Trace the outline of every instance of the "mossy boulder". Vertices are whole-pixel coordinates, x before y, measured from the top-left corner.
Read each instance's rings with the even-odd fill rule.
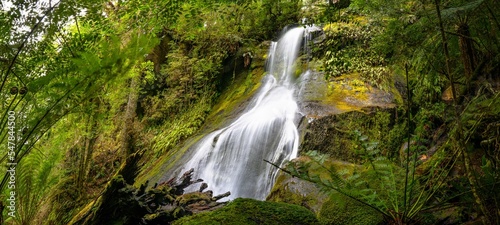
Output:
[[[323,204],[319,213],[318,219],[321,225],[327,225],[333,224],[337,225],[372,225],[383,224],[384,220],[383,215],[377,211],[357,201],[339,193],[333,193],[328,200]]]
[[[313,183],[282,173],[278,178],[276,183],[267,199],[271,201],[284,202],[301,205],[316,213],[320,224],[381,224],[385,219],[383,214],[369,205],[389,204],[403,197],[402,193],[404,182],[404,172],[402,168],[388,161],[378,161],[361,165],[325,158],[317,153],[309,153],[310,156],[302,156],[292,161],[285,168],[296,176],[313,181]],[[356,197],[359,201],[337,192],[335,187],[351,196]],[[351,188],[345,190],[346,185]],[[378,177],[382,174],[386,177]],[[373,196],[377,196],[374,200]]]
[[[226,206],[217,210],[210,212],[197,214],[192,216],[186,217],[176,221],[172,224],[179,225],[194,225],[198,224],[203,225],[217,224],[232,225],[248,225],[257,224],[276,225],[289,224],[300,225],[319,224],[314,214],[305,208],[300,206],[290,204],[282,203],[260,201],[251,199],[237,198]]]
[[[270,193],[267,198],[268,201],[283,202],[302,206],[310,210],[318,215],[323,205],[330,197],[315,184],[298,178],[285,173],[281,172],[278,177]],[[336,160],[329,159],[324,162],[324,166],[328,167],[333,166],[338,171],[343,171],[347,175],[352,174],[355,168],[360,168],[360,166]],[[328,179],[328,173],[324,168],[317,164],[310,164],[309,170],[308,172],[310,176],[318,176],[325,179]],[[290,163],[308,163],[311,159],[306,156],[302,156],[295,159]]]
[[[266,200],[276,202],[281,202],[298,205],[302,206],[310,210],[316,214],[318,214],[321,208],[321,207],[328,198],[328,195],[324,193],[314,184],[310,182],[302,180],[298,178],[285,173],[280,173],[275,184],[272,189]]]

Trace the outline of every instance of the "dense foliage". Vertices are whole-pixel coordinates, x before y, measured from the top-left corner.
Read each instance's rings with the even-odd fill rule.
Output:
[[[182,1],[171,0],[159,1],[86,1],[2,1],[0,23],[1,97],[1,155],[6,156],[12,151],[12,158],[2,157],[2,164],[17,163],[15,190],[9,186],[10,173],[2,166],[2,205],[4,222],[19,224],[53,223],[66,224],[90,201],[94,200],[129,155],[139,151],[145,153],[143,160],[165,153],[195,132],[202,125],[216,98],[233,73],[236,61],[245,51],[249,52],[262,41],[273,38],[279,29],[298,20],[299,1],[212,1],[204,0]],[[10,211],[6,208],[11,191],[15,191],[16,208]],[[7,148],[9,141],[16,144]]]
[[[494,0],[401,1],[363,0],[340,1],[298,0],[174,0],[118,1],[84,0],[64,1],[10,0],[1,2],[0,13],[0,187],[0,224],[66,224],[80,215],[92,212],[90,208],[109,186],[119,185],[124,199],[145,211],[133,182],[120,182],[119,171],[133,155],[140,155],[145,168],[181,144],[200,129],[222,93],[235,79],[235,75],[248,66],[243,59],[245,53],[255,53],[262,42],[274,39],[285,26],[301,22],[322,24],[324,31],[323,41],[314,47],[312,58],[327,81],[341,76],[358,76],[369,86],[387,90],[398,89],[405,101],[392,112],[376,111],[366,119],[356,116],[333,125],[343,142],[332,139],[332,145],[352,150],[344,159],[361,165],[360,169],[349,174],[329,167],[325,162],[323,153],[311,152],[312,162],[288,167],[288,172],[317,184],[332,196],[319,220],[326,224],[348,219],[327,216],[327,211],[351,207],[376,212],[375,220],[382,214],[387,223],[408,224],[444,222],[434,211],[452,208],[456,223],[479,220],[485,224],[500,224],[498,185],[500,173],[500,101],[499,96],[500,84],[500,4]],[[201,216],[203,220],[232,218],[247,206],[254,206],[264,222],[304,220],[305,224],[318,222],[302,208],[292,207],[298,214],[294,217],[285,213],[292,206],[272,205],[239,199],[225,209]],[[327,178],[308,175],[310,167],[326,169]],[[115,214],[118,222],[129,211]],[[235,221],[246,223],[248,218],[234,217]],[[138,174],[133,173],[129,179],[133,181]],[[192,222],[197,216],[182,221]]]
[[[311,176],[307,171],[312,167],[310,163],[292,166],[287,171],[294,175],[318,184],[331,193],[339,192],[351,198],[360,201],[384,214],[389,223],[404,224],[439,223],[462,223],[472,220],[488,224],[496,224],[499,220],[497,197],[498,170],[495,165],[500,161],[495,152],[500,148],[497,133],[498,107],[493,105],[498,101],[499,39],[495,34],[499,31],[498,2],[485,0],[469,1],[359,1],[353,1],[348,9],[338,11],[325,27],[326,39],[317,51],[317,58],[322,64],[328,80],[344,74],[359,74],[371,85],[383,88],[395,84],[406,101],[389,120],[377,119],[381,114],[377,112],[370,117],[375,123],[358,121],[333,121],[333,131],[344,137],[334,138],[333,145],[346,147],[347,153],[352,155],[344,158],[352,162],[363,162],[364,168],[346,179],[342,178],[343,172],[325,166],[321,158],[316,157],[315,164],[324,165],[329,174],[329,178]],[[380,185],[402,180],[403,184],[390,186]],[[375,177],[365,176],[366,170],[373,170]],[[403,179],[395,177],[402,168],[404,172]],[[386,123],[383,127],[377,127],[376,123]],[[391,164],[396,164],[398,169],[391,169]],[[463,206],[473,204],[474,208]],[[433,215],[428,214],[433,209]]]

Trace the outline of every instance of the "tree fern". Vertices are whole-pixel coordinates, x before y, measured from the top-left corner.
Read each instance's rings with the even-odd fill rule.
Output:
[[[477,0],[473,1],[467,1],[461,5],[457,6],[452,6],[452,7],[441,10],[441,15],[443,19],[448,19],[454,16],[461,14],[466,14],[471,12],[475,10],[479,7],[480,7],[483,2],[485,2],[485,0]]]
[[[433,164],[429,165],[429,171],[427,176],[412,176],[415,172],[412,165],[407,172],[382,156],[378,149],[378,143],[369,141],[367,137],[356,131],[354,134],[358,139],[359,152],[366,161],[364,165],[354,166],[350,169],[336,169],[343,167],[333,165],[327,160],[327,156],[314,151],[306,153],[310,160],[301,160],[287,165],[283,170],[293,176],[315,183],[324,191],[328,193],[339,193],[379,212],[388,220],[398,223],[416,224],[421,218],[423,210],[428,209],[431,198],[440,192],[446,178],[457,159],[447,159],[436,155]],[[405,171],[411,175],[407,188],[405,188]],[[431,205],[439,208],[439,201]],[[443,147],[441,152],[445,151]],[[442,169],[443,162],[445,166]]]
[[[61,157],[60,149],[53,149],[44,153],[41,151],[35,151],[26,157],[18,164],[17,168],[18,174],[17,173],[18,182],[16,186],[16,193],[19,199],[18,214],[16,221],[17,224],[33,224],[36,220],[37,213],[41,211],[42,207],[45,207],[47,202],[45,202],[48,198],[49,193],[54,185],[58,182],[59,176],[56,165]]]

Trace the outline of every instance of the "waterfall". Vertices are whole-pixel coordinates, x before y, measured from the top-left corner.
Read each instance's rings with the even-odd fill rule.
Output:
[[[297,123],[300,118],[297,104],[294,95],[296,91],[295,78],[295,65],[302,43],[306,29],[301,27],[288,30],[278,41],[271,44],[267,65],[267,73],[263,79],[261,87],[254,97],[246,112],[228,126],[209,134],[200,140],[195,146],[193,155],[178,172],[187,170],[191,168],[195,168],[195,177],[202,178],[216,195],[227,191],[231,192],[230,199],[241,197],[251,198],[263,200],[270,191],[275,180],[278,170],[263,160],[267,160],[279,165],[297,156],[299,135],[297,129]]]

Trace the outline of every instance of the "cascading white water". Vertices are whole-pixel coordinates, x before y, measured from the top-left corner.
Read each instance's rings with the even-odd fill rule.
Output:
[[[267,74],[262,81],[262,85],[246,112],[230,125],[207,135],[196,146],[195,153],[180,171],[185,171],[191,168],[195,169],[195,177],[202,178],[216,195],[227,191],[231,192],[230,199],[241,197],[264,199],[274,183],[278,170],[263,160],[267,160],[279,165],[296,157],[298,149],[298,139],[297,122],[299,118],[298,107],[294,97],[295,87],[294,80],[295,68],[294,64],[299,53],[304,35],[305,29],[301,27],[289,30],[280,38],[278,42],[272,43],[269,54],[267,70]]]

